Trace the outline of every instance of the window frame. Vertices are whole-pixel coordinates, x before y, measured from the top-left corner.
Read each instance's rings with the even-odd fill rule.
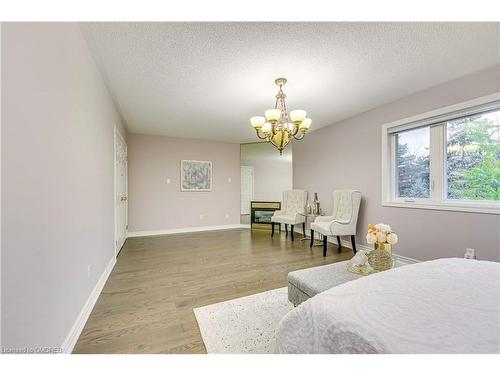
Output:
[[[481,201],[449,199],[447,195],[447,170],[446,166],[447,150],[447,135],[446,122],[456,118],[490,110],[500,109],[500,91],[492,94],[445,107],[382,125],[382,206],[439,210],[470,212],[493,214],[500,215],[500,201],[486,200]],[[429,171],[430,177],[430,191],[429,198],[406,198],[397,196],[397,180],[395,163],[396,159],[396,133],[401,131],[414,129],[426,126],[430,126],[430,155],[430,167]]]

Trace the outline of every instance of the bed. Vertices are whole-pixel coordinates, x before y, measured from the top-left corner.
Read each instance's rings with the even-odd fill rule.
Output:
[[[418,263],[367,276],[332,288],[306,301],[288,313],[279,324],[276,344],[278,353],[500,353],[500,263],[484,261],[450,258]]]

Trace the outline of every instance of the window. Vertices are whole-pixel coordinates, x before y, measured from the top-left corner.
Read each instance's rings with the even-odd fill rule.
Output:
[[[460,119],[448,121],[446,125],[447,139],[447,199],[489,200],[500,201],[500,110],[490,112],[482,113]]]
[[[391,206],[480,212],[500,214],[500,92],[492,95],[392,123],[383,126],[383,164],[382,205]]]
[[[428,198],[430,190],[429,169],[430,164],[429,161],[429,127],[425,127],[407,131],[396,134],[396,142],[397,146],[396,155],[397,179],[397,192],[398,197],[414,198]]]

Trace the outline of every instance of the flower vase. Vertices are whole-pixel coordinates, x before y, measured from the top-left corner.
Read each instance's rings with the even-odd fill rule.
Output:
[[[376,271],[384,271],[392,268],[393,264],[392,251],[392,245],[388,243],[375,242],[374,246],[374,250],[368,254],[368,262],[372,268]]]

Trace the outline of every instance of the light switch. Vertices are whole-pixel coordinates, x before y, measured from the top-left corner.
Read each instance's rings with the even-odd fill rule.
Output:
[[[227,219],[229,218],[229,214],[227,212],[225,215],[226,220]]]
[[[169,184],[171,183],[171,179],[169,178],[168,177],[166,181],[168,185]]]
[[[228,178],[228,183],[231,183],[232,179],[231,181],[231,177]]]

